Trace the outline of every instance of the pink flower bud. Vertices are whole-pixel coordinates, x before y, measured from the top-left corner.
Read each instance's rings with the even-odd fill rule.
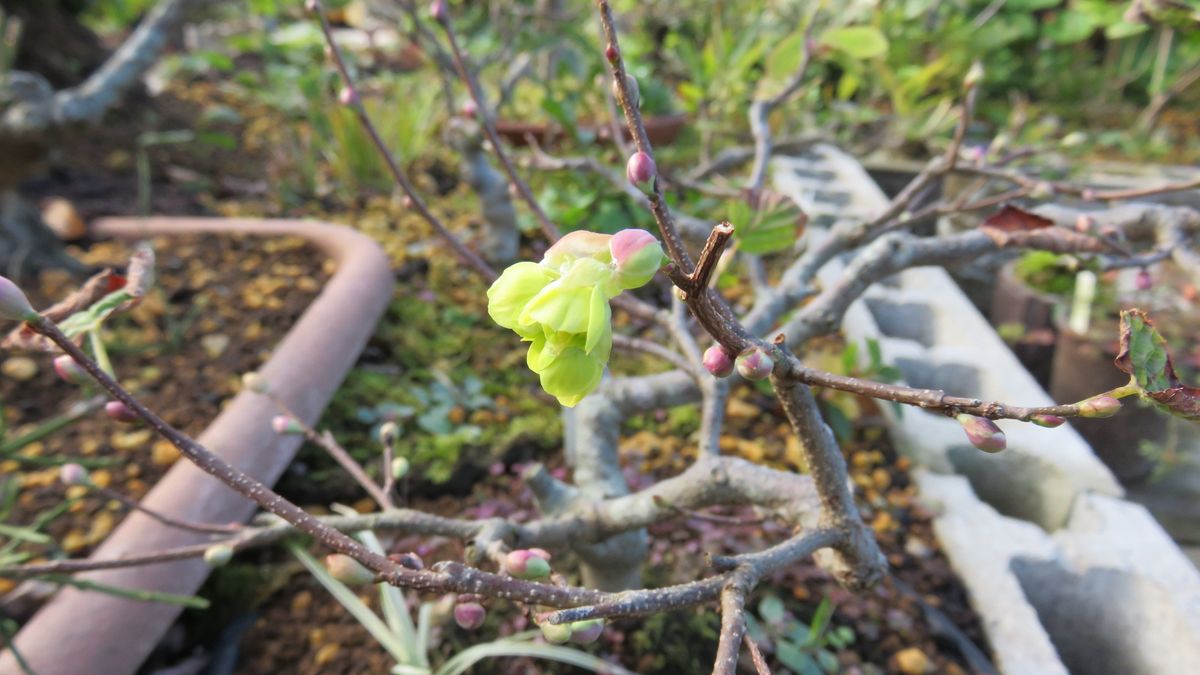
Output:
[[[66,463],[60,469],[60,481],[65,485],[71,486],[87,484],[90,479],[88,471],[81,465],[77,463]]]
[[[321,7],[319,0],[305,0],[304,7],[307,12],[312,13],[316,13],[320,11]]]
[[[549,576],[551,571],[548,561],[533,550],[526,549],[512,551],[508,554],[505,561],[505,568],[509,574],[515,577],[525,579],[541,579]]]
[[[648,283],[665,262],[662,248],[653,234],[641,229],[624,229],[612,236],[607,244],[619,277],[618,281],[622,288],[636,288]]]
[[[562,644],[568,641],[572,635],[572,630],[569,624],[551,624],[548,622],[543,622],[540,627],[543,637],[549,642],[556,644]]]
[[[1077,218],[1075,224],[1075,231],[1082,233],[1087,233],[1092,230],[1095,221],[1089,216],[1085,214],[1080,214]]]
[[[242,385],[244,389],[260,394],[266,394],[269,390],[269,384],[265,378],[260,374],[252,371],[242,375]]]
[[[77,385],[82,385],[88,382],[90,378],[86,371],[70,356],[65,354],[57,357],[53,360],[53,367],[55,372],[63,381]]]
[[[415,200],[410,196],[406,195],[403,200],[403,204],[404,208],[410,210],[415,208]]]
[[[478,113],[478,109],[477,105],[473,99],[468,98],[468,99],[464,101],[460,109],[461,116],[468,119],[475,119]]]
[[[19,321],[26,321],[37,314],[25,295],[17,285],[6,277],[0,276],[0,319]]]
[[[433,0],[429,6],[429,12],[432,18],[439,23],[444,22],[448,19],[448,12],[445,0]]]
[[[376,574],[351,557],[343,554],[330,554],[325,557],[325,566],[334,578],[347,585],[361,585],[374,582]]]
[[[1138,290],[1145,291],[1150,290],[1153,286],[1153,278],[1147,269],[1143,268],[1138,273],[1136,277],[1135,283]]]
[[[482,605],[476,602],[466,602],[455,605],[454,612],[455,622],[462,628],[466,630],[474,630],[482,626],[486,618],[486,610]]]
[[[358,104],[358,98],[355,90],[347,86],[344,86],[338,90],[337,99],[339,104],[347,106]]]
[[[706,370],[716,377],[721,378],[727,377],[732,374],[735,365],[734,360],[720,345],[711,345],[703,354],[702,362]]]
[[[1121,409],[1122,405],[1120,401],[1114,397],[1106,395],[1099,395],[1080,402],[1076,404],[1078,408],[1081,417],[1090,418],[1105,418],[1114,416]]]
[[[272,428],[277,434],[284,435],[292,435],[303,434],[304,430],[298,421],[287,415],[277,415],[272,420]]]
[[[738,356],[735,363],[738,373],[744,378],[750,380],[760,380],[769,376],[774,367],[773,359],[760,347],[755,346],[747,349]]]
[[[571,634],[570,639],[573,643],[581,644],[590,644],[600,637],[603,632],[604,627],[604,623],[603,619],[593,619],[570,623]]]
[[[139,416],[123,402],[119,401],[109,401],[105,406],[105,414],[112,419],[124,423],[133,423],[139,421]]]
[[[607,61],[611,64],[615,64],[620,56],[617,48],[613,43],[608,43],[605,47],[604,54]]]
[[[656,171],[655,161],[645,152],[637,151],[629,159],[627,163],[627,177],[630,183],[648,190],[650,181],[655,177]]]
[[[1005,434],[992,420],[963,413],[956,416],[956,420],[962,425],[971,444],[979,449],[990,453],[999,452],[1005,449],[1007,445]]]
[[[1060,426],[1066,422],[1065,418],[1054,415],[1034,415],[1030,421],[1036,425],[1048,428],[1055,428]]]

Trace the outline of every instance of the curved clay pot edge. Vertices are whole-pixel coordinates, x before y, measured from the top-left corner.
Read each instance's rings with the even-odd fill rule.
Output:
[[[388,258],[373,240],[349,228],[312,221],[162,217],[102,219],[93,228],[98,235],[122,238],[203,233],[241,233],[262,236],[296,235],[312,242],[338,263],[337,271],[279,344],[260,371],[289,405],[309,422],[315,421],[358,356],[390,300],[394,282]],[[21,629],[14,643],[38,675],[119,674],[135,672],[173,624],[181,609],[174,605],[133,601],[65,587]],[[269,486],[278,478],[298,448],[300,438],[273,434],[269,422],[275,411],[266,398],[243,392],[235,397],[198,439],[212,451]],[[185,460],[177,462],[143,499],[143,504],[167,515],[207,522],[243,522],[255,512],[253,504]],[[88,573],[82,577],[111,585],[181,594],[195,593],[210,572],[201,560],[193,560],[136,568]],[[204,541],[204,536],[167,527],[139,513],[130,513],[92,555],[101,559]],[[0,655],[0,674],[21,672],[7,651]]]

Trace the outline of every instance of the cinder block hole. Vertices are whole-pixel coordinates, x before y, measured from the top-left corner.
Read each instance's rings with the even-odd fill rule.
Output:
[[[926,389],[943,390],[948,394],[976,398],[982,396],[981,375],[979,369],[974,366],[955,362],[935,363],[922,359],[907,357],[897,357],[894,364],[902,373],[906,383],[913,387]],[[914,340],[918,338],[907,336],[897,336]],[[885,330],[887,335],[894,335]]]
[[[1070,672],[1103,675],[1190,675],[1200,660],[1200,643],[1174,605],[1168,591],[1132,573],[1116,569],[1094,567],[1078,573],[1056,561],[1016,557],[1009,565]]]
[[[967,478],[978,497],[1001,514],[1034,523],[1049,531],[1055,531],[1065,524],[1076,490],[1069,477],[1055,466],[1037,455],[1008,451],[995,454],[983,452],[967,443],[964,433],[962,444],[949,447],[946,455],[956,473]]]
[[[798,177],[804,179],[814,179],[820,182],[829,182],[836,178],[836,174],[830,170],[812,168],[796,167],[792,167],[792,173]]]
[[[935,338],[933,310],[926,304],[893,301],[888,299],[867,297],[865,301],[877,324],[882,332],[889,337],[897,337],[916,341],[927,347],[933,346]]]

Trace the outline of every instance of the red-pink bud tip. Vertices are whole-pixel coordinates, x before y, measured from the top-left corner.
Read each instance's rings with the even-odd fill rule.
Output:
[[[347,106],[358,104],[358,97],[354,89],[347,86],[344,86],[338,90],[337,99],[339,104]]]
[[[735,365],[734,358],[727,353],[721,345],[712,345],[704,352],[702,360],[703,366],[708,372],[716,377],[721,378],[728,377],[734,371]]]
[[[962,425],[971,444],[979,449],[990,453],[999,452],[1005,449],[1007,445],[1005,434],[992,420],[963,413],[956,416],[956,420]]]
[[[86,371],[70,356],[65,354],[57,357],[53,360],[53,368],[58,377],[64,381],[76,385],[82,385],[88,382],[90,379]]]
[[[648,246],[658,246],[658,240],[649,232],[643,229],[631,228],[622,230],[613,235],[609,243],[610,252],[614,261],[619,268],[626,264],[628,260]]]
[[[619,57],[619,52],[616,46],[609,42],[605,47],[604,54],[607,61],[611,64],[615,64]]]
[[[1076,404],[1078,408],[1081,417],[1090,418],[1105,418],[1113,416],[1121,409],[1122,405],[1120,401],[1112,396],[1104,395],[1100,395],[1085,400]]]
[[[439,23],[447,21],[448,17],[448,12],[446,0],[433,0],[429,6],[429,12],[432,18]]]
[[[139,421],[139,416],[122,401],[110,401],[104,406],[105,414],[113,420],[124,423],[133,423]]]
[[[627,179],[633,184],[641,187],[649,183],[654,177],[656,173],[656,168],[655,163],[651,156],[644,152],[638,151],[633,154],[629,159],[627,163]]]
[[[468,119],[474,119],[478,113],[478,107],[473,99],[466,99],[463,103],[460,109],[461,116]]]
[[[466,630],[474,630],[482,626],[486,618],[486,610],[482,605],[476,602],[464,602],[455,606],[454,611],[455,622],[462,628]]]
[[[1052,415],[1034,415],[1030,421],[1036,425],[1048,428],[1055,428],[1060,426],[1066,422],[1066,419],[1060,416]]]
[[[272,428],[276,433],[284,435],[304,434],[304,430],[298,421],[287,415],[277,415],[271,420]]]
[[[774,367],[773,359],[760,347],[755,346],[747,349],[738,356],[735,363],[736,371],[744,378],[750,380],[760,380],[769,376]]]
[[[546,556],[539,555],[538,551],[548,556],[545,551],[528,549],[511,551],[505,558],[505,569],[512,576],[524,579],[537,579],[544,578],[550,575],[551,569]]]
[[[1138,290],[1145,291],[1150,290],[1153,286],[1154,283],[1153,278],[1149,271],[1145,269],[1141,269],[1136,276],[1135,283]]]

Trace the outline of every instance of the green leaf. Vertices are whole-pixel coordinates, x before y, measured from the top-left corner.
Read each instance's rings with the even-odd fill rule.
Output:
[[[528,642],[535,632],[530,631],[518,635],[488,643],[473,646],[458,653],[435,671],[436,675],[460,675],[470,669],[473,665],[486,658],[507,657],[530,657],[556,661],[595,672],[617,675],[632,675],[628,670],[578,649],[556,645]]]
[[[776,646],[776,656],[783,665],[799,675],[823,675],[823,671],[813,657],[796,646],[788,642],[779,642]]]
[[[786,612],[783,602],[778,596],[772,595],[768,595],[761,600],[758,607],[758,612],[762,619],[770,623],[777,623],[784,620]]]
[[[1059,44],[1072,44],[1080,42],[1090,37],[1096,29],[1096,24],[1091,16],[1082,12],[1070,10],[1065,10],[1057,14],[1054,18],[1044,26],[1043,32],[1046,37]]]
[[[401,664],[410,664],[414,661],[407,651],[407,646],[391,632],[386,624],[364,604],[352,590],[334,578],[323,565],[311,556],[298,544],[289,544],[289,550],[302,564],[370,634],[385,649]]]
[[[1200,423],[1200,388],[1184,385],[1175,373],[1165,340],[1143,311],[1135,309],[1122,311],[1120,332],[1121,348],[1115,362],[1118,368],[1131,375],[1130,385],[1136,388],[1139,395],[1167,413]]]
[[[889,48],[889,42],[880,30],[872,26],[847,26],[828,29],[821,35],[820,43],[858,59],[869,59],[886,54]]]

